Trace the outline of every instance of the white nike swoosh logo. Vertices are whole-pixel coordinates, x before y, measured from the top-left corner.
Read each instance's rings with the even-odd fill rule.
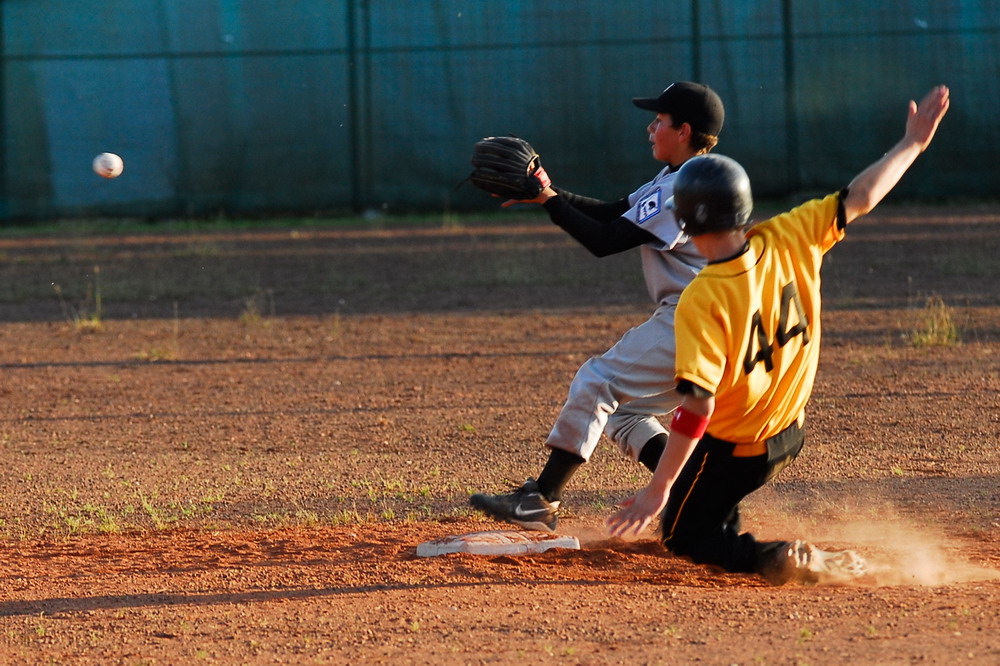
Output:
[[[548,513],[548,509],[544,508],[526,511],[524,510],[519,505],[514,508],[514,516],[521,518],[528,518],[536,516],[542,514]]]

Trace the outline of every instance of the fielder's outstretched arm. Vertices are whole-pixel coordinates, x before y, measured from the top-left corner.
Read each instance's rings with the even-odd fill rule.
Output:
[[[909,110],[904,137],[886,154],[855,177],[848,187],[849,192],[844,202],[846,221],[850,222],[872,210],[893,188],[916,159],[930,144],[941,120],[949,108],[949,89],[945,86],[939,86],[932,89],[918,105],[913,101],[909,101]]]

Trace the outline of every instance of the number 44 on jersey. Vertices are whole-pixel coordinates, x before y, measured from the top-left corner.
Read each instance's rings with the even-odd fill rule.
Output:
[[[764,326],[761,313],[758,309],[752,316],[749,340],[743,363],[745,373],[750,374],[758,363],[763,362],[766,371],[770,372],[774,368],[773,356],[776,344],[779,349],[800,334],[804,337],[801,342],[803,346],[809,342],[808,320],[794,282],[790,282],[782,288],[778,328],[772,342]],[[789,321],[794,307],[791,325]]]

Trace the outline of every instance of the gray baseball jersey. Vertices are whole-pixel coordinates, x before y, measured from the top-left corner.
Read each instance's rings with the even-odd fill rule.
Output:
[[[644,278],[651,298],[658,304],[676,303],[680,293],[706,263],[681,230],[671,211],[666,208],[666,201],[672,196],[675,173],[668,165],[659,172],[653,180],[643,185],[628,197],[631,209],[623,216],[658,238],[662,243],[658,246],[647,244],[641,247]]]
[[[641,247],[643,271],[648,291],[658,307],[648,320],[626,332],[618,343],[602,355],[591,358],[579,369],[570,387],[568,396],[547,440],[549,446],[571,451],[588,461],[604,431],[629,458],[637,459],[642,448],[652,436],[667,432],[657,417],[667,414],[679,405],[680,397],[674,390],[674,311],[681,292],[707,262],[680,229],[672,213],[665,205],[673,190],[674,173],[666,166],[656,177],[629,196],[630,209],[624,216],[656,237],[660,244],[647,243]]]

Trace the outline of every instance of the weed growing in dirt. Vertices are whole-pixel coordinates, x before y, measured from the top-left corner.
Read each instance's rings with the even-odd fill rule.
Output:
[[[239,317],[240,322],[247,325],[255,325],[264,323],[266,319],[274,316],[275,312],[275,306],[273,294],[273,290],[269,289],[258,289],[252,294],[244,299],[243,303],[244,307]]]
[[[329,340],[335,340],[340,339],[343,333],[343,322],[341,313],[338,307],[330,318],[329,321]]]
[[[100,273],[100,266],[95,265],[93,269],[93,279],[86,284],[85,297],[79,307],[75,307],[68,304],[64,298],[61,285],[53,283],[53,288],[57,296],[64,316],[78,331],[91,332],[101,329],[102,315],[102,299],[99,279]]]
[[[951,309],[947,307],[942,298],[936,295],[929,298],[917,328],[912,331],[909,337],[910,342],[916,347],[933,346],[949,346],[957,343],[959,338],[957,328],[953,321]]]
[[[95,532],[107,534],[120,533],[122,529],[119,519],[113,512],[106,507],[92,502],[85,502],[79,503],[78,490],[60,492],[66,496],[67,503],[54,503],[47,506],[47,512],[54,516],[56,523],[52,526],[58,531],[72,535]]]
[[[178,303],[174,300],[173,307],[173,313],[171,339],[166,347],[154,346],[147,350],[138,352],[134,355],[137,360],[151,362],[172,360],[176,360],[179,356],[180,350],[179,342],[180,330],[180,325],[178,313]]]
[[[151,499],[147,497],[141,490],[136,489],[136,494],[140,502],[141,507],[153,522],[154,527],[158,530],[163,530],[170,526],[171,521],[165,518],[162,513],[155,505]]]
[[[295,524],[299,526],[309,526],[313,527],[320,524],[320,517],[316,512],[304,509],[297,509],[294,514]]]
[[[96,529],[100,532],[106,534],[119,533],[121,528],[116,518],[106,507],[96,505],[89,503],[85,503],[83,509],[92,517],[95,522]]]
[[[159,530],[170,529],[181,521],[193,519],[212,513],[214,509],[213,504],[205,500],[186,502],[158,502],[156,492],[149,497],[135,484],[134,491],[142,511],[152,521],[154,529]]]
[[[330,517],[330,521],[332,525],[340,525],[359,524],[365,522],[360,513],[354,508],[349,509],[342,509],[333,513]]]

